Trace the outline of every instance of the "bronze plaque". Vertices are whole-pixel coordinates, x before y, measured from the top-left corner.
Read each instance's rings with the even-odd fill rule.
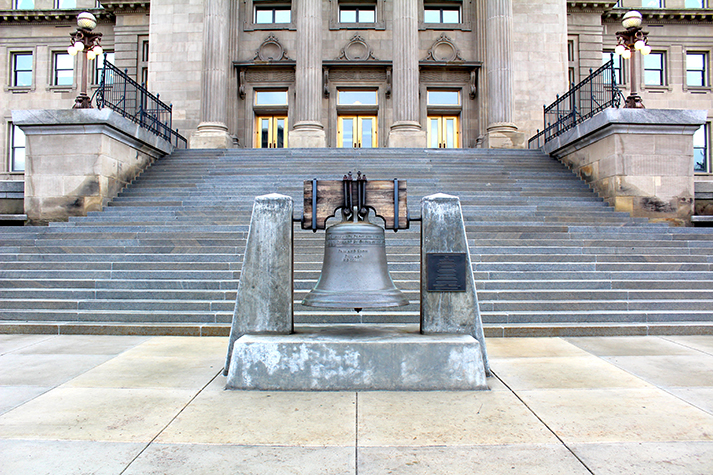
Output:
[[[427,291],[440,292],[466,292],[466,263],[467,261],[465,253],[427,253]]]

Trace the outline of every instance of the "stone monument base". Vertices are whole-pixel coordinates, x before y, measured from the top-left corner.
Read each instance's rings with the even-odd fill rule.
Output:
[[[442,334],[424,335],[419,333],[418,325],[330,325],[299,327],[293,335],[244,335],[234,343],[226,389],[292,390],[488,390],[480,345],[473,336],[461,334]]]

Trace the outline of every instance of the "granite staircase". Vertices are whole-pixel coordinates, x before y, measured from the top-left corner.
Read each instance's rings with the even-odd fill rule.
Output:
[[[634,334],[669,325],[681,328],[713,324],[713,228],[674,228],[615,212],[564,166],[536,150],[394,150],[280,149],[276,150],[179,150],[150,167],[102,211],[45,227],[0,227],[0,327],[65,324],[75,331],[97,331],[137,325],[169,332],[223,333],[231,319],[254,196],[275,192],[295,198],[295,217],[301,216],[303,180],[339,178],[347,171],[363,171],[371,179],[407,179],[410,216],[420,216],[420,197],[440,191],[461,197],[482,315],[489,334],[556,332],[574,333],[583,328],[630,328]],[[321,268],[324,232],[303,231],[295,223],[295,319],[296,323],[418,322],[419,224],[416,220],[409,230],[387,231],[387,252],[392,278],[411,300],[411,305],[397,309],[344,311],[303,307],[299,302],[315,284]]]

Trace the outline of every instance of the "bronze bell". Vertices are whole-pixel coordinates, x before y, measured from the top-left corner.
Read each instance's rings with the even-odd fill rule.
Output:
[[[307,306],[341,308],[354,308],[358,311],[364,308],[407,306],[409,302],[404,294],[395,287],[388,271],[386,258],[384,229],[377,225],[355,219],[354,221],[345,221],[327,228],[326,232],[323,265],[320,277],[315,287],[311,290],[302,303]]]

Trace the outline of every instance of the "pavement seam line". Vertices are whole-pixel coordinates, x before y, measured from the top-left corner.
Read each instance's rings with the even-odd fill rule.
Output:
[[[666,335],[667,336],[660,336],[660,338],[664,340],[683,347],[694,351],[702,353],[709,356],[713,356],[713,353],[707,351],[702,349],[690,346],[682,342],[670,339],[670,336]],[[676,336],[680,336],[678,335],[673,335]]]
[[[491,373],[528,409],[552,434],[575,458],[590,474],[595,475],[594,473],[586,464],[564,441],[531,407],[491,368]]]
[[[202,392],[209,385],[223,372],[223,368],[221,368],[197,393],[179,410],[163,428],[152,438],[126,466],[120,473],[119,475],[123,475],[129,468],[154,442],[175,420]]]
[[[358,475],[358,464],[359,430],[359,400],[358,398],[359,394],[357,391],[355,394],[355,475]]]

